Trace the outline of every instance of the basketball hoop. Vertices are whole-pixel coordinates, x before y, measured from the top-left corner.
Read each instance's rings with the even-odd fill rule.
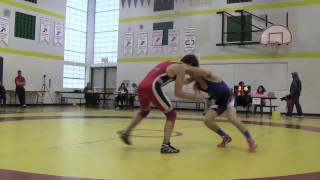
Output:
[[[265,30],[262,34],[260,43],[271,47],[279,47],[280,45],[287,44],[287,45],[291,43],[292,41],[292,34],[288,27],[280,25],[273,25]]]

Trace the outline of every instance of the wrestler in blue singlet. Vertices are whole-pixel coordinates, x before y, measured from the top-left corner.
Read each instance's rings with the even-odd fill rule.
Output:
[[[218,83],[206,80],[204,80],[207,84],[208,88],[207,89],[203,89],[197,82],[197,84],[200,90],[201,90],[208,93],[209,97],[209,100],[215,100],[215,104],[219,107],[213,109],[219,114],[217,115],[220,115],[226,110],[228,105],[231,101],[231,93],[229,88],[224,81],[222,81]]]

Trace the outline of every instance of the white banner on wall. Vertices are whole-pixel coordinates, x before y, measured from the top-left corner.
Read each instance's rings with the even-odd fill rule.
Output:
[[[54,43],[55,45],[58,44],[61,46],[65,45],[64,44],[64,25],[62,23],[56,22],[55,23],[55,30],[54,39]]]
[[[148,33],[146,32],[139,32],[138,35],[138,40],[137,53],[138,55],[143,54],[147,54],[148,50]]]
[[[0,43],[3,42],[4,42],[4,44],[8,45],[9,43],[9,19],[5,17],[0,17]]]
[[[133,55],[133,49],[134,37],[134,33],[126,33],[124,39],[124,48],[123,55],[126,56],[128,55],[131,56]]]
[[[179,48],[179,31],[176,29],[169,29],[168,34],[168,41],[169,51],[170,53],[174,52],[178,52]]]
[[[51,23],[50,22],[48,18],[40,18],[40,43],[44,41],[49,44],[50,42]]]
[[[152,37],[152,43],[153,53],[162,53],[163,49],[162,43],[163,37],[163,30],[155,30],[154,32],[153,30]]]
[[[186,28],[184,34],[184,50],[189,53],[194,51],[196,46],[196,28]]]

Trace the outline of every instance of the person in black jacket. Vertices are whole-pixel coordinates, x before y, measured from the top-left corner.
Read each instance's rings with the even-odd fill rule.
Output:
[[[287,116],[292,117],[293,107],[296,106],[297,112],[299,117],[303,117],[303,114],[301,106],[299,100],[302,89],[302,84],[297,72],[293,72],[292,75],[293,80],[292,81],[290,88],[290,95],[292,102],[292,106],[288,107],[288,111],[286,115]]]
[[[6,105],[6,90],[1,81],[0,82],[0,105]]]
[[[84,96],[86,100],[86,106],[89,107],[97,107],[98,103],[98,98],[99,98],[97,94],[95,94],[93,90],[92,85],[90,82],[88,82],[86,87],[85,87],[83,91],[84,91]]]

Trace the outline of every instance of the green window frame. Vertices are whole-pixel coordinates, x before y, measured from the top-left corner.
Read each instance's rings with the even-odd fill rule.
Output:
[[[36,16],[26,14],[18,12],[16,12],[15,17],[15,31],[14,33],[15,37],[23,38],[26,39],[35,40],[35,32],[36,20]]]
[[[160,11],[173,10],[174,8],[174,0],[155,0],[154,3],[154,11]]]
[[[227,17],[227,42],[236,42],[241,41],[241,16],[229,16],[231,17]],[[252,41],[252,16],[250,15],[244,15],[244,21],[245,23],[243,24],[244,26],[243,41]]]

